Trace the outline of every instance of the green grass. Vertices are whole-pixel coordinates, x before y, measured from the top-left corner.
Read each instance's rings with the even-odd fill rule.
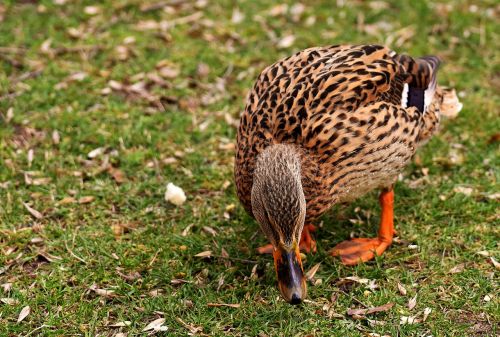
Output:
[[[498,260],[498,199],[490,197],[499,191],[499,165],[498,138],[500,73],[498,2],[485,0],[474,5],[467,1],[390,1],[386,2],[310,1],[297,21],[289,11],[273,17],[268,1],[245,1],[236,5],[244,16],[241,22],[232,22],[233,1],[185,2],[179,6],[142,12],[139,0],[102,1],[98,15],[86,14],[84,7],[94,4],[90,1],[20,1],[6,0],[0,6],[0,286],[0,312],[0,335],[88,336],[139,335],[148,323],[163,316],[168,330],[157,334],[186,335],[198,327],[197,333],[218,336],[366,336],[370,333],[394,336],[495,336],[499,329],[498,274],[489,258],[477,253],[484,250]],[[351,235],[374,235],[380,216],[375,192],[350,205],[336,207],[322,218],[323,228],[317,233],[318,253],[307,257],[305,268],[322,263],[315,277],[323,283],[309,286],[309,303],[292,308],[279,297],[271,257],[256,255],[255,248],[266,242],[257,225],[238,204],[232,181],[233,151],[224,145],[235,140],[235,130],[227,117],[237,118],[249,89],[261,69],[280,58],[306,47],[339,43],[389,43],[395,50],[415,55],[436,54],[444,60],[438,82],[456,88],[465,107],[456,119],[444,121],[440,133],[418,153],[417,160],[404,172],[405,179],[396,185],[396,224],[400,239],[382,258],[356,267],[344,267],[328,255],[328,249]],[[130,85],[140,80],[138,73],[155,73],[155,64],[166,59],[179,69],[179,75],[148,87],[146,91],[161,98],[164,105],[124,92],[101,93],[111,80]],[[395,302],[391,310],[367,316],[380,324],[374,326],[367,320],[355,320],[346,314],[348,308],[363,307],[358,301],[370,307]],[[189,197],[181,208],[167,204],[162,198],[168,181],[182,187]],[[148,22],[169,22],[201,11],[202,18],[167,28],[141,31],[136,28]],[[421,320],[424,307],[433,309],[425,323],[399,325],[402,316],[416,316]],[[193,256],[207,249],[220,256],[223,248],[231,258],[250,260],[201,259]],[[377,289],[341,280],[351,275],[376,281]],[[124,174],[126,180],[119,184],[105,169],[106,161]],[[88,76],[57,90],[58,84],[79,71]],[[281,37],[295,35],[293,46],[276,48]],[[90,161],[86,154],[101,146],[106,153]],[[16,322],[21,309],[28,305],[32,311],[21,323]],[[113,297],[100,296],[89,288],[114,290]],[[130,56],[121,60],[116,46],[127,46]],[[59,202],[88,196],[95,198],[89,203]],[[23,205],[23,201],[43,215],[36,220]],[[209,307],[207,303],[233,303],[241,307]],[[118,236],[113,233],[122,224],[133,228]],[[417,306],[410,312],[406,303],[417,294]],[[197,73],[200,62],[209,66],[209,74]],[[398,281],[409,291],[405,297],[397,290]],[[119,321],[130,321],[129,327],[110,327]],[[470,188],[470,195],[456,192],[458,186]],[[124,44],[126,37],[135,37],[135,42]],[[183,279],[187,283],[171,284],[174,279]],[[215,237],[202,227],[214,228]],[[192,224],[191,230],[184,237],[183,230]],[[60,142],[52,140],[56,129]],[[225,215],[229,205],[237,207]]]

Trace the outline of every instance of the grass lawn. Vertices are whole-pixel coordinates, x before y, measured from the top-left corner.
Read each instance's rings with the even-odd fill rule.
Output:
[[[499,205],[500,53],[498,49],[500,8],[497,1],[308,1],[301,4],[271,4],[267,1],[163,1],[3,0],[0,5],[0,336],[135,336],[139,335],[292,336],[496,336],[499,332]],[[415,55],[436,54],[444,60],[438,82],[456,88],[464,107],[458,117],[443,121],[440,133],[421,149],[396,186],[395,220],[399,238],[385,255],[370,263],[346,268],[327,253],[335,244],[352,236],[374,236],[380,218],[376,192],[348,205],[339,205],[323,217],[317,234],[318,253],[306,257],[305,270],[321,263],[309,287],[308,301],[299,307],[287,305],[279,296],[271,256],[258,256],[254,248],[267,243],[256,222],[243,211],[236,198],[232,175],[236,124],[247,93],[260,71],[275,60],[307,47],[343,43],[384,43],[398,51]],[[163,200],[169,181],[183,188],[189,198],[179,208]],[[356,316],[347,314],[349,309],[374,307],[391,303],[395,306],[382,312]],[[211,258],[194,256],[211,250]],[[143,330],[156,319],[156,329]]]

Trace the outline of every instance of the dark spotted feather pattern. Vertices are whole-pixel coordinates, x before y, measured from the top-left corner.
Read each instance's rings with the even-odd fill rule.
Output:
[[[398,55],[386,47],[374,45],[338,45],[307,49],[267,67],[260,75],[249,95],[245,110],[241,116],[238,133],[235,166],[235,176],[238,196],[247,211],[252,215],[251,194],[256,157],[267,147],[273,144],[292,144],[300,154],[302,162],[302,184],[307,204],[306,221],[313,220],[335,203],[352,200],[375,188],[390,186],[415,152],[416,148],[430,137],[439,123],[440,90],[435,84],[435,75],[439,61],[434,56],[415,59],[405,55]],[[431,98],[426,107],[423,101],[408,105],[403,101],[412,90],[421,90]]]

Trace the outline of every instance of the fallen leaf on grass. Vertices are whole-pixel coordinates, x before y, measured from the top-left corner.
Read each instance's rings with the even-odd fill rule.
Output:
[[[121,321],[123,322],[119,322],[112,324],[108,325],[111,327],[124,327],[129,326],[131,325],[131,321]]]
[[[43,217],[43,215],[38,211],[29,206],[28,204],[23,202],[24,207],[26,208],[31,215],[37,219],[42,219]]]
[[[46,260],[46,261],[51,263],[57,260],[61,260],[63,259],[59,256],[56,256],[48,253],[44,251],[40,251],[39,253],[38,251],[38,256],[41,257]]]
[[[292,46],[295,41],[295,36],[291,35],[287,35],[280,40],[278,41],[277,46],[278,48],[283,49],[287,48],[291,46]]]
[[[115,290],[110,290],[97,288],[97,286],[98,285],[94,284],[90,286],[89,289],[94,292],[98,295],[104,297],[109,297],[107,298],[115,297],[116,295],[114,291]]]
[[[19,301],[17,299],[13,298],[1,298],[0,301],[5,304],[13,306],[14,305],[18,304]]]
[[[428,307],[426,307],[423,312],[423,317],[422,321],[425,322],[427,319],[429,315],[432,311],[432,309]]]
[[[454,274],[459,273],[463,271],[465,267],[465,263],[462,263],[458,265],[449,270],[450,275],[451,274]]]
[[[234,8],[233,11],[232,15],[231,20],[232,23],[237,24],[241,23],[245,18],[245,17],[244,13],[239,10],[238,8]]]
[[[189,283],[193,283],[192,282],[184,279],[173,279],[169,282],[173,285],[177,285]]]
[[[351,277],[347,277],[343,278],[343,280],[347,280],[356,282],[357,283],[364,284],[368,284],[370,280],[365,278],[360,278],[357,276],[349,276]]]
[[[416,306],[417,302],[417,293],[414,297],[409,300],[408,305],[408,309],[411,310]]]
[[[408,324],[409,325],[416,324],[420,322],[415,316],[401,316],[400,319],[400,325],[404,325]]]
[[[494,259],[496,258],[490,257],[490,260],[495,268],[498,269],[500,269],[500,264],[499,262]]]
[[[19,323],[25,319],[30,313],[30,308],[29,306],[25,306],[21,311],[19,314],[17,321],[17,323]]]
[[[401,295],[405,296],[407,295],[407,291],[405,287],[400,283],[398,281],[397,286],[399,291]]]
[[[195,224],[190,224],[182,231],[181,235],[184,237],[186,237],[189,233],[191,229],[194,225]]]
[[[362,308],[354,309],[350,309],[346,312],[349,316],[358,315],[356,316],[365,315],[372,314],[372,313],[388,311],[390,309],[394,306],[394,303],[388,303],[383,305],[375,307],[362,309]]]
[[[88,15],[95,15],[99,13],[100,11],[100,7],[96,6],[86,6],[84,9],[84,13]]]
[[[189,324],[183,321],[181,318],[177,317],[176,316],[176,321],[180,323],[182,325],[188,330],[190,331],[190,333],[194,335],[202,331],[203,331],[203,327],[196,326],[192,324]]]
[[[104,153],[106,149],[104,147],[100,147],[91,151],[87,154],[88,158],[92,159],[96,158],[100,156]]]
[[[217,303],[208,303],[207,306],[210,307],[227,307],[238,308],[242,305],[239,304]]]
[[[207,226],[203,226],[202,228],[204,232],[205,232],[215,237],[217,234],[217,232],[211,227]]]
[[[198,257],[204,258],[211,257],[212,253],[211,251],[204,251],[199,253],[193,256]]]
[[[5,283],[1,285],[2,288],[5,293],[9,293],[11,291],[12,287],[12,283]]]
[[[307,271],[305,275],[307,280],[312,281],[316,273],[319,269],[320,265],[320,263],[318,263],[312,267]]]
[[[93,202],[95,199],[95,197],[91,196],[85,196],[78,199],[78,201],[79,204],[87,204]]]
[[[57,204],[60,205],[64,205],[74,203],[78,202],[77,201],[75,198],[71,197],[64,197],[64,198],[60,200]]]
[[[167,326],[163,326],[164,321],[165,323],[165,318],[159,318],[151,322],[142,330],[143,332],[148,331],[152,331],[150,330],[157,331],[167,331],[168,329],[168,327]]]
[[[458,186],[453,189],[454,192],[463,194],[467,196],[470,196],[474,191],[474,189],[470,187],[460,186]]]
[[[108,168],[108,172],[117,183],[120,184],[126,181],[126,178],[124,172],[119,169],[111,166]]]
[[[112,231],[116,239],[119,239],[122,235],[131,231],[135,229],[137,226],[136,224],[132,223],[127,224],[123,223],[113,223],[111,226]]]
[[[140,273],[136,271],[126,274],[122,273],[117,267],[116,271],[119,276],[128,281],[132,281],[137,280],[142,278],[141,274]]]

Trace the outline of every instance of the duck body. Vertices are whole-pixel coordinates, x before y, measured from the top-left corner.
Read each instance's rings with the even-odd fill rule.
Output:
[[[398,175],[410,161],[418,147],[427,141],[438,128],[444,92],[435,82],[439,59],[432,56],[417,58],[399,54],[385,47],[376,45],[337,45],[307,49],[279,61],[263,70],[248,96],[246,107],[241,116],[238,131],[234,174],[237,194],[246,211],[255,218],[271,243],[258,249],[260,253],[273,253],[280,291],[289,303],[298,303],[307,295],[299,249],[315,252],[316,246],[309,233],[315,229],[311,223],[335,204],[354,200],[374,189],[380,188],[381,222],[377,238],[361,238],[342,242],[333,249],[332,255],[341,257],[343,263],[349,265],[367,261],[384,252],[391,243],[394,232],[393,223],[393,185]]]
[[[424,91],[435,78],[433,75],[438,63],[437,58],[415,60],[407,56],[399,56],[386,47],[373,45],[341,46],[307,49],[271,65],[262,72],[249,95],[247,105],[241,117],[238,133],[235,167],[235,177],[238,197],[249,214],[253,214],[251,200],[253,177],[257,155],[273,144],[289,144],[300,154],[302,165],[302,181],[306,202],[306,222],[314,220],[334,204],[353,200],[376,188],[390,186],[412,157],[419,145],[426,141],[437,128],[439,121],[439,94],[426,108],[425,113],[414,106],[407,107],[402,103],[404,89],[413,81],[415,87],[421,86]]]

